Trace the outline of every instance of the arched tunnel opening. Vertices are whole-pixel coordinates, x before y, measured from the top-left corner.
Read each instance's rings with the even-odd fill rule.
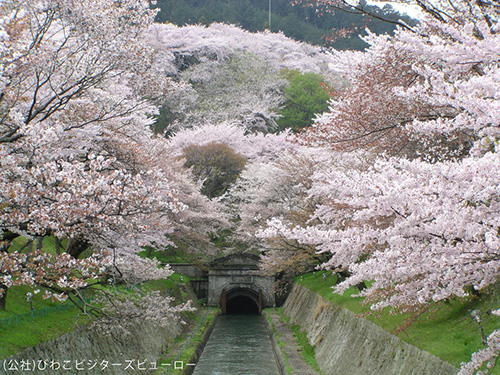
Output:
[[[224,290],[221,299],[222,306],[224,313],[229,314],[260,314],[262,307],[262,298],[259,293],[254,292],[256,291],[245,289],[236,289],[226,294]]]
[[[259,314],[259,309],[258,305],[252,298],[245,296],[240,295],[234,297],[227,301],[226,308],[226,314]]]

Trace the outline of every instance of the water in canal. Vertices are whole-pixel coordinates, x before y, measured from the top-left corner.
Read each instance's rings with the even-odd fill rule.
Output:
[[[276,363],[268,333],[265,326],[264,317],[257,314],[250,315],[240,314],[219,316],[203,352],[194,370],[194,375],[279,375],[279,371]]]

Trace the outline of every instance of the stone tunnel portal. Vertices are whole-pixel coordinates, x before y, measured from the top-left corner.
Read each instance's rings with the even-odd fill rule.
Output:
[[[222,308],[223,313],[256,313],[260,314],[263,308],[270,307],[275,305],[275,298],[273,290],[274,278],[262,276],[257,273],[258,269],[258,257],[253,256],[246,254],[233,254],[233,255],[215,260],[209,267],[208,276],[208,295],[207,304],[210,306],[218,306]]]

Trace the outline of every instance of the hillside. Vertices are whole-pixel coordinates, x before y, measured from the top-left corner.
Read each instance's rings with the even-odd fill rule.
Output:
[[[281,31],[286,35],[297,40],[319,45],[325,45],[324,35],[332,35],[332,29],[356,29],[350,38],[338,40],[328,45],[337,49],[353,49],[362,50],[367,46],[358,36],[364,34],[363,28],[366,24],[370,30],[378,34],[394,32],[395,25],[388,22],[382,22],[372,18],[368,19],[360,14],[355,14],[339,11],[335,15],[327,14],[320,16],[313,8],[300,6],[292,6],[289,0],[273,0],[272,4],[271,21],[271,31],[276,32]],[[170,22],[178,25],[193,24],[203,24],[207,25],[213,22],[222,22],[239,25],[250,31],[261,31],[269,27],[269,0],[209,0],[205,1],[193,0],[159,0],[157,6],[161,9],[156,20],[160,22]],[[370,6],[363,2],[362,6],[367,10],[386,19],[396,21],[400,19],[409,24],[415,24],[414,20],[395,11],[391,6],[387,5],[382,9],[375,6]]]

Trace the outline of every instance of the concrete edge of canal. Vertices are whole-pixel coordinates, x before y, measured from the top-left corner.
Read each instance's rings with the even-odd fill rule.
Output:
[[[268,333],[270,337],[272,349],[279,369],[280,375],[286,375],[286,366],[285,359],[281,350],[278,344],[277,338],[273,328],[273,324],[269,321],[270,315],[268,310],[264,310],[263,313],[265,316],[265,322]]]
[[[298,325],[306,332],[309,342],[314,348],[316,360],[322,374],[343,375],[347,373],[354,375],[379,374],[404,375],[447,375],[456,374],[458,369],[434,356],[415,347],[384,331],[373,323],[361,318],[356,318],[354,314],[336,305],[331,304],[314,292],[295,284],[293,289],[283,307],[283,312],[290,321],[284,322],[281,313],[274,309],[264,309],[262,314],[266,329],[280,375],[317,375],[318,373],[305,361],[296,337],[290,326]],[[217,319],[215,317],[208,328],[203,328],[204,332],[190,362],[197,363],[209,339]],[[187,369],[183,374],[191,375],[194,369]]]
[[[274,358],[276,362],[280,375],[318,375],[305,361],[301,354],[298,343],[293,332],[290,328],[287,323],[283,322],[279,313],[271,309],[265,309],[262,314],[263,320],[265,324],[266,330],[269,337]],[[189,360],[190,363],[197,363],[205,348],[219,316],[212,320],[211,325],[206,328],[193,356]],[[184,375],[191,375],[194,371],[194,367],[186,367],[183,372]],[[190,334],[195,334],[196,330]],[[281,348],[279,342],[281,343]]]
[[[208,341],[216,323],[217,319],[221,312],[218,312],[211,320],[209,325],[202,331],[202,336],[193,354],[189,359],[188,363],[197,363]],[[191,375],[194,371],[195,367],[185,366],[183,371],[183,375]],[[191,334],[191,336],[196,334],[200,327],[196,328]],[[206,318],[206,317],[200,323],[201,326]]]
[[[281,375],[316,375],[318,374],[305,360],[301,353],[301,349],[295,336],[294,333],[287,323],[282,320],[280,314],[276,311],[271,309],[264,310],[266,326],[270,337],[273,350],[278,367]],[[279,346],[278,339],[281,344]]]

